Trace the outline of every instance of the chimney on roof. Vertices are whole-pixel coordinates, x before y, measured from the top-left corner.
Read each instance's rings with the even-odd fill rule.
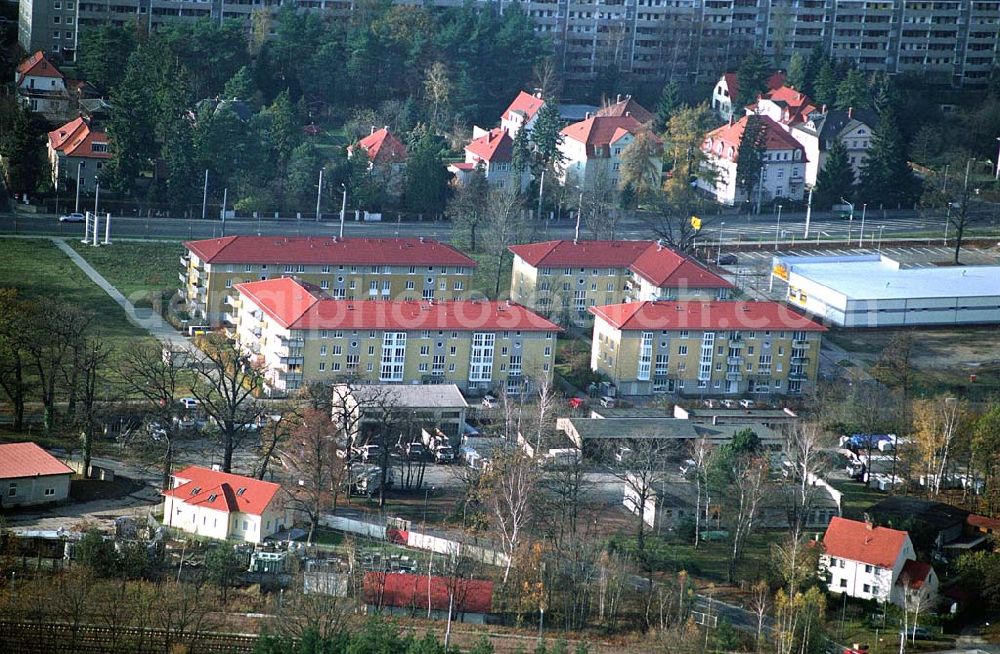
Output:
[[[821,109],[821,113],[825,115],[827,112],[827,105],[825,104],[823,104]]]
[[[630,111],[626,111],[624,115],[626,116],[630,116],[631,114],[631,112]]]
[[[847,111],[847,116],[849,119],[852,118],[853,111],[853,107],[849,107]]]
[[[387,125],[383,126],[383,128],[387,133],[389,130]]]
[[[729,120],[729,126],[732,127],[734,123],[734,119],[733,115],[730,115]]]
[[[422,236],[419,237],[419,242],[422,243],[424,243],[424,237]]]
[[[535,97],[541,99],[542,95],[542,90],[537,88],[534,94]]]
[[[621,94],[619,92],[616,97],[616,103],[620,103],[622,98]]]
[[[586,112],[585,115],[585,120],[590,119],[592,116],[591,112]]]
[[[376,126],[372,125],[370,127],[370,135],[374,134],[375,132],[375,127]]]

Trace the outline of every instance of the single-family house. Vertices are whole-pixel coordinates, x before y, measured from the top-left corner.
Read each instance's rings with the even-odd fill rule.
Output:
[[[819,173],[825,165],[829,150],[838,139],[847,149],[848,160],[857,178],[872,143],[872,134],[879,116],[873,111],[866,109],[828,110],[825,106],[807,114],[804,120],[789,126],[789,134],[805,148],[806,168],[805,176],[807,185],[815,185]]]
[[[481,170],[490,186],[498,188],[514,188],[520,190],[525,189],[530,181],[530,173],[527,169],[520,173],[514,171],[513,158],[513,135],[503,127],[486,130],[475,127],[472,140],[464,147],[465,157],[464,162],[449,164],[448,169],[455,177],[459,184],[464,184],[469,175],[477,169]]]
[[[396,572],[369,571],[364,574],[363,585],[365,603],[370,609],[397,615],[428,616],[437,619],[447,619],[450,611],[453,620],[476,624],[485,624],[488,615],[492,612],[493,582],[488,580],[468,579]]]
[[[713,89],[712,98],[712,107],[723,120],[728,121],[735,115],[743,112],[734,110],[734,100],[737,107],[747,104],[744,99],[739,97],[738,77],[736,71],[729,71],[722,75]],[[767,81],[767,86],[770,91],[779,88],[785,83],[785,73],[776,70]]]
[[[747,115],[756,114],[766,116],[787,128],[805,121],[810,113],[815,112],[817,108],[806,94],[788,86],[781,86],[762,95],[746,107]]]
[[[619,187],[622,156],[626,149],[646,127],[632,115],[610,116],[596,115],[565,127],[561,132],[563,139],[559,146],[563,159],[559,171],[560,182],[574,181],[584,188],[604,187],[613,191]],[[657,153],[650,158],[654,165],[661,165]],[[659,144],[659,138],[651,136]]]
[[[347,148],[349,157],[360,151],[365,151],[369,161],[369,171],[383,182],[390,193],[398,193],[401,188],[408,155],[406,146],[389,130],[388,125],[377,130],[373,125],[370,134]]]
[[[505,110],[501,116],[500,129],[506,131],[513,138],[522,127],[530,134],[540,110],[545,104],[539,91],[532,95],[522,90],[514,100]]]
[[[22,442],[0,445],[0,509],[22,506],[36,505],[62,501],[69,497],[70,480],[73,470],[33,442]]]
[[[104,131],[96,128],[89,120],[81,116],[48,133],[48,156],[53,184],[58,190],[70,179],[84,191],[91,192],[95,189],[97,177],[105,162],[111,158],[108,137]]]
[[[864,600],[874,599],[880,602],[889,602],[903,607],[907,587],[912,589],[921,584],[929,594],[937,586],[932,568],[926,564],[915,565],[916,557],[914,547],[907,532],[875,525],[870,522],[834,517],[827,528],[823,540],[824,551],[820,558],[820,566],[826,570],[828,577],[828,588],[830,592]]]
[[[223,540],[235,540],[253,543],[263,542],[266,538],[292,525],[292,517],[279,484],[198,466],[190,466],[172,475],[171,488],[163,491],[164,501],[163,525],[197,535]]]
[[[20,63],[15,72],[15,92],[19,102],[27,107],[32,111],[52,120],[64,119],[72,109],[72,97],[68,90],[66,80],[62,72],[48,59],[43,51],[38,51]]]
[[[651,123],[654,117],[653,114],[643,107],[630,95],[625,95],[617,94],[615,102],[609,102],[596,111],[595,115],[599,117],[615,117],[630,116],[638,121],[641,125],[647,125]]]
[[[760,116],[763,146],[761,175],[754,189],[754,197],[749,199],[738,178],[738,165],[740,144],[751,116],[744,116],[737,121],[733,121],[708,133],[701,148],[706,158],[703,170],[698,173],[697,186],[723,204],[732,205],[748,200],[756,200],[758,194],[761,201],[784,198],[803,200],[805,187],[805,171],[807,160],[803,146],[797,141],[780,125],[768,116]]]

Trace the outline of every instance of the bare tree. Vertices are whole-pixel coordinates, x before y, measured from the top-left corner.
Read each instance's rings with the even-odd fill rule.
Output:
[[[809,513],[820,487],[814,483],[828,468],[828,458],[823,455],[824,450],[831,446],[831,440],[821,430],[817,424],[795,424],[787,430],[786,451],[794,468],[797,485],[796,499],[792,508],[793,516],[793,532],[800,532]]]
[[[89,476],[95,434],[97,429],[102,408],[98,401],[101,385],[107,383],[107,365],[111,354],[111,350],[106,340],[99,334],[93,334],[82,337],[74,358],[76,389],[75,393],[81,410],[75,415],[76,423],[80,426],[83,454],[83,475]]]
[[[736,500],[736,514],[732,526],[733,531],[732,536],[733,541],[728,576],[730,583],[735,579],[736,566],[742,557],[746,542],[756,526],[761,501],[765,494],[769,469],[769,464],[764,457],[737,456],[732,463],[731,471]]]
[[[694,546],[696,549],[699,545],[700,541],[701,523],[704,506],[706,510],[709,503],[707,478],[708,468],[712,453],[712,446],[708,439],[702,436],[692,442],[690,454],[693,464],[688,472],[694,479],[696,487],[696,500]],[[704,496],[704,505],[701,501]]]
[[[56,401],[60,388],[59,380],[64,378],[63,373],[64,368],[76,350],[83,335],[88,331],[93,320],[93,315],[61,300],[46,302],[44,324],[40,323],[35,325],[26,344],[27,357],[37,377],[44,414],[44,427],[47,432],[51,431],[54,425]]]
[[[752,612],[756,619],[756,624],[755,647],[758,652],[761,650],[763,629],[766,617],[770,608],[770,591],[766,582],[760,579],[751,589],[750,607]]]
[[[484,482],[491,491],[489,502],[496,529],[501,538],[503,550],[507,558],[503,579],[506,585],[514,557],[522,541],[525,528],[532,516],[534,510],[535,488],[538,478],[538,466],[520,450],[515,448],[497,454]]]
[[[521,241],[525,235],[525,228],[523,214],[523,202],[518,185],[514,184],[511,188],[492,188],[486,197],[485,216],[485,238],[495,271],[494,297],[499,296],[505,261],[510,255],[508,247]]]
[[[575,538],[578,534],[581,509],[586,506],[595,484],[587,478],[587,470],[579,456],[571,461],[560,461],[549,469],[541,481],[541,487],[546,491],[548,512],[552,519],[548,524],[552,532],[552,538],[558,546],[568,538]]]
[[[933,399],[914,401],[914,440],[928,481],[928,485],[935,495],[939,494],[953,448],[958,437],[964,435],[964,427],[968,417],[968,412],[966,403],[954,397],[940,397]]]
[[[334,426],[330,418],[330,411],[306,405],[297,414],[284,459],[290,481],[288,491],[297,509],[303,512],[310,522],[307,543],[311,543],[321,516],[329,510],[335,512],[337,494],[346,475],[346,460],[338,457]]]
[[[442,62],[435,62],[427,70],[424,82],[424,90],[426,98],[431,107],[430,124],[436,128],[440,125],[439,120],[447,110],[450,100],[452,85],[448,75],[448,69]]]
[[[912,579],[909,574],[904,573],[900,580],[903,586],[904,608],[904,633],[911,639],[911,643],[915,642],[916,635],[915,633],[918,626],[919,617],[927,598],[926,590],[922,581]],[[912,613],[913,619],[911,625],[907,626],[907,613]]]
[[[24,423],[25,405],[33,385],[28,373],[29,363],[27,345],[31,335],[36,305],[32,302],[19,298],[16,289],[0,289],[0,386],[13,406],[13,430],[23,431]]]
[[[205,338],[202,345],[203,365],[196,367],[197,380],[192,393],[209,417],[213,419],[220,433],[223,449],[222,470],[231,473],[234,452],[241,447],[264,410],[254,398],[263,386],[264,375],[251,356],[241,350],[237,344],[229,341],[219,334],[214,334]]]
[[[286,402],[268,406],[266,414],[266,420],[260,430],[260,447],[257,465],[254,471],[254,477],[258,479],[264,479],[279,448],[288,440],[295,412]]]
[[[645,548],[645,514],[650,501],[655,501],[657,493],[667,478],[667,464],[670,457],[676,453],[674,445],[660,439],[650,438],[634,440],[629,446],[630,450],[622,451],[606,451],[603,456],[609,463],[609,472],[623,483],[625,494],[631,498],[633,512],[637,515],[636,535],[638,552],[643,553]]]

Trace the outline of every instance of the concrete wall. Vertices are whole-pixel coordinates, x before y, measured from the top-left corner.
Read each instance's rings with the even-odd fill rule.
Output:
[[[62,501],[68,499],[70,482],[70,473],[60,475],[50,475],[39,477],[27,477],[6,479],[0,480],[0,508],[7,508],[15,506],[26,506],[43,504]]]

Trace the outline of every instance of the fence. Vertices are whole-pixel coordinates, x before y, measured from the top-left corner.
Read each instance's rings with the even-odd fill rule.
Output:
[[[189,651],[204,654],[252,654],[258,636],[247,634],[208,633],[116,626],[110,627],[86,624],[76,625],[61,623],[0,621],[0,652],[16,652],[20,654],[105,654],[111,652],[128,652],[132,654],[161,654],[168,651]],[[184,649],[173,650],[178,646]]]

